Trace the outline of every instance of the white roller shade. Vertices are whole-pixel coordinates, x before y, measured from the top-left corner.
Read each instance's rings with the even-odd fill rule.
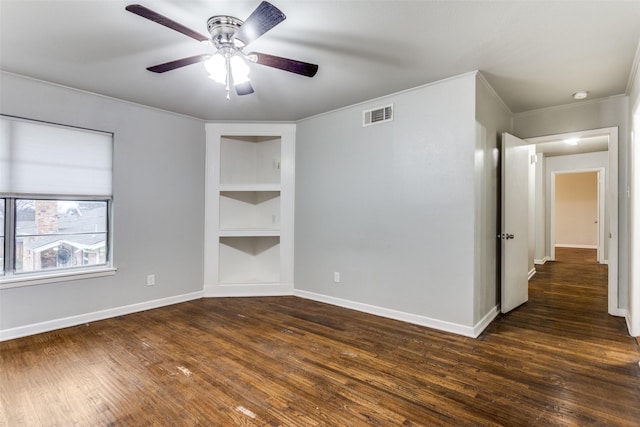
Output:
[[[17,194],[42,194],[63,195],[112,196],[112,143],[113,139],[111,134],[69,127],[6,117],[0,117],[0,193]]]

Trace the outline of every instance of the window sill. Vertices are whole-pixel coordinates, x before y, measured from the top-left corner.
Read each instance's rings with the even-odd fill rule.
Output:
[[[5,289],[30,286],[66,281],[95,278],[115,275],[118,270],[114,267],[104,267],[89,270],[85,269],[81,271],[68,271],[51,273],[51,272],[37,274],[33,274],[5,277],[0,277],[0,289]]]

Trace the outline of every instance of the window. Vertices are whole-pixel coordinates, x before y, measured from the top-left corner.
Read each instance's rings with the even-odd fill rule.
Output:
[[[8,117],[0,116],[0,249],[0,265],[3,282],[33,276],[41,278],[50,272],[58,274],[62,271],[81,272],[111,266],[110,229],[112,162],[112,134]]]

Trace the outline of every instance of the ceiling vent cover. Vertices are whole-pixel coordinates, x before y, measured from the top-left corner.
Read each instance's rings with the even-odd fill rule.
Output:
[[[393,104],[391,104],[386,106],[373,108],[373,109],[363,111],[363,126],[368,126],[381,123],[387,122],[393,120]]]

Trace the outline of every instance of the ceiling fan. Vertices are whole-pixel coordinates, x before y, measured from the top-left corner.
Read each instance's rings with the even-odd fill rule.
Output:
[[[126,5],[126,10],[144,18],[165,26],[201,42],[209,43],[217,50],[212,54],[202,54],[176,60],[148,67],[147,70],[157,73],[162,73],[196,63],[203,62],[212,79],[225,85],[228,100],[231,83],[239,95],[246,95],[254,92],[248,77],[249,71],[248,63],[255,63],[309,77],[313,77],[318,72],[318,65],[291,59],[258,52],[244,53],[243,49],[252,42],[286,19],[285,14],[267,1],[263,1],[244,22],[237,18],[225,15],[216,15],[208,19],[207,26],[210,36],[205,36],[139,4]]]

